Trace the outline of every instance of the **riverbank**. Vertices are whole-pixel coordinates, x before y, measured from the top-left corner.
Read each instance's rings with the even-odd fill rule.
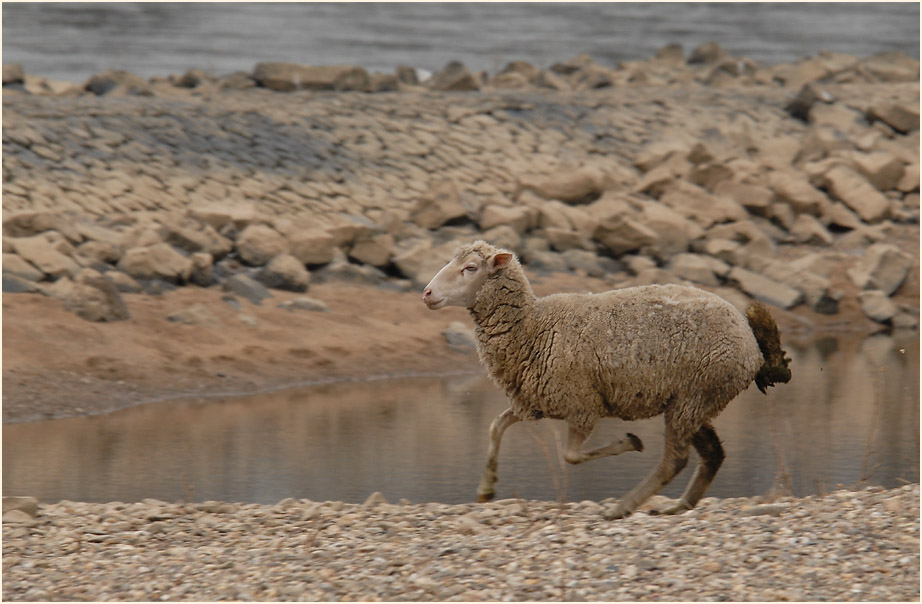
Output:
[[[493,76],[452,65],[423,83],[405,70],[376,79],[353,68],[263,64],[222,79],[196,72],[148,80],[124,73],[99,74],[82,86],[61,87],[4,65],[3,127],[3,419],[16,421],[102,412],[147,400],[183,395],[250,391],[318,380],[478,370],[465,311],[427,312],[418,293],[460,243],[482,238],[516,251],[540,294],[676,282],[708,288],[743,308],[755,299],[770,305],[785,334],[833,329],[916,330],[919,312],[919,196],[918,61],[898,54],[861,58],[825,52],[788,65],[764,66],[706,44],[686,57],[680,48],[666,47],[650,60],[603,67],[585,55],[543,69],[518,61]]]
[[[389,503],[373,495],[364,505],[287,499],[274,506],[210,502],[170,504],[157,501],[98,504],[67,502],[38,506],[35,518],[23,512],[20,524],[3,523],[4,600],[383,600],[450,601],[553,600],[917,601],[919,597],[919,485],[894,489],[871,488],[796,499],[704,499],[696,509],[679,516],[653,516],[641,511],[619,522],[602,521],[601,512],[612,500],[561,504],[511,499],[492,503],[460,505]]]

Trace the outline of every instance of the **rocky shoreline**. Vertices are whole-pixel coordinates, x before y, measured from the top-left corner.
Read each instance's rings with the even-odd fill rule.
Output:
[[[38,292],[62,300],[79,315],[93,321],[119,321],[131,315],[120,298],[123,292],[159,292],[177,285],[222,286],[230,295],[261,301],[269,288],[305,292],[312,282],[339,280],[409,291],[425,283],[458,243],[480,237],[518,252],[528,269],[602,277],[615,287],[646,283],[689,282],[716,291],[741,307],[753,298],[784,309],[805,307],[805,315],[836,315],[843,305],[861,309],[868,322],[896,328],[917,328],[919,277],[919,61],[890,53],[865,59],[823,52],[794,64],[765,67],[707,45],[688,55],[668,46],[652,59],[606,69],[585,55],[543,70],[517,61],[491,79],[454,63],[422,85],[401,70],[375,95],[358,68],[318,68],[285,64],[258,64],[253,71],[218,80],[192,73],[147,81],[126,74],[101,74],[79,88],[42,87],[5,65],[3,153],[4,292]]]
[[[613,501],[559,503],[511,499],[485,504],[389,503],[375,493],[363,505],[288,499],[273,505],[210,502],[171,504],[154,500],[132,503],[79,503],[66,501],[36,506],[33,500],[4,501],[3,550],[3,596],[5,600],[291,600],[486,601],[533,600],[618,601],[622,600],[777,601],[919,601],[919,484],[894,489],[870,488],[795,499],[704,499],[696,509],[678,516],[654,516],[642,511],[616,523],[602,520],[601,511]],[[658,496],[652,505],[662,506],[666,499]]]

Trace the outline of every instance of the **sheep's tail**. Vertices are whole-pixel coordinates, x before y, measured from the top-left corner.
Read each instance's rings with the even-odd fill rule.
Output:
[[[765,393],[767,387],[772,386],[777,383],[786,383],[790,381],[792,374],[788,367],[790,360],[781,346],[781,341],[777,325],[767,308],[763,304],[756,302],[749,307],[746,313],[749,324],[761,350],[764,361],[756,376],[754,381],[761,392]]]

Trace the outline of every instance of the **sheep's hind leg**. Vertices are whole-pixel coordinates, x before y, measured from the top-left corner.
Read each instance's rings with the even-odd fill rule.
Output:
[[[502,436],[505,430],[510,426],[520,421],[513,413],[510,407],[494,419],[490,427],[490,442],[486,467],[477,490],[478,502],[485,502],[490,500],[495,496],[494,487],[497,480],[498,455]]]
[[[566,462],[574,465],[602,457],[616,455],[630,451],[643,451],[643,443],[638,437],[630,433],[626,434],[625,438],[613,441],[609,445],[588,451],[582,451],[581,446],[588,437],[590,432],[583,432],[570,425],[568,433],[568,441],[567,450],[564,456]]]
[[[608,520],[624,518],[634,512],[641,504],[668,484],[687,464],[689,451],[690,443],[679,437],[676,432],[667,421],[665,444],[663,458],[655,469],[636,487],[621,499],[615,507],[603,513],[603,517]]]
[[[688,486],[677,504],[659,512],[651,512],[651,514],[677,514],[692,509],[702,497],[713,480],[725,457],[723,449],[714,429],[709,424],[705,424],[692,436],[692,444],[700,456],[700,462]]]

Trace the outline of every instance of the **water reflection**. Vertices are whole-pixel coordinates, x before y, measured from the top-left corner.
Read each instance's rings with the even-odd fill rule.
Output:
[[[489,421],[507,406],[504,397],[481,375],[326,385],[253,397],[155,404],[99,416],[3,426],[3,494],[30,494],[43,500],[134,501],[149,497],[170,501],[210,499],[270,503],[287,497],[359,502],[379,490],[390,500],[471,502],[485,457]],[[721,497],[758,495],[780,486],[802,495],[865,482],[890,486],[919,480],[919,343],[916,333],[900,337],[877,336],[865,339],[837,335],[785,341],[793,360],[794,381],[763,396],[753,386],[732,403],[715,423],[728,457],[708,494]],[[602,421],[587,446],[602,444],[630,429],[644,440],[647,450],[570,467],[559,461],[566,425],[548,420],[516,425],[506,433],[500,458],[499,497],[582,500],[620,496],[640,480],[656,462],[662,443],[662,424],[659,418],[643,422]],[[691,474],[687,469],[663,494],[677,497]]]

